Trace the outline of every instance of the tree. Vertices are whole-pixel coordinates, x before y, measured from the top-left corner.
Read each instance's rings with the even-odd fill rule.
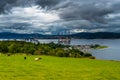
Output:
[[[29,48],[27,53],[32,54],[33,55],[35,51],[35,48],[31,47],[32,48]]]
[[[12,53],[19,53],[20,50],[18,45],[14,43],[12,43],[9,47],[9,52]]]
[[[61,57],[65,57],[65,51],[61,48],[57,48],[56,51],[56,56]]]
[[[1,43],[0,46],[0,52],[5,53],[9,52],[8,51],[8,47],[7,44],[5,44]]]

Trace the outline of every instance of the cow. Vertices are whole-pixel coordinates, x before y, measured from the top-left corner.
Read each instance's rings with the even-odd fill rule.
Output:
[[[36,58],[33,60],[38,61],[43,58]]]

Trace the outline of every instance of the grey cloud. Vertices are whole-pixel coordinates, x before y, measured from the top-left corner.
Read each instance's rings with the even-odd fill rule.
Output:
[[[7,11],[11,9],[13,7],[22,6],[22,7],[34,5],[40,5],[40,7],[45,8],[47,7],[49,9],[53,7],[63,1],[65,0],[0,0],[0,13],[5,13],[5,11]]]
[[[113,3],[115,4],[110,3],[113,5],[107,4],[113,1],[109,0],[111,1],[107,0],[100,0],[97,2],[96,0],[90,1],[92,0],[73,0],[75,1],[71,0],[0,0],[3,2],[1,3],[0,4],[0,12],[3,12],[10,9],[11,8],[17,6],[29,6],[33,4],[39,5],[43,8],[47,8],[48,10],[51,9],[49,10],[53,9],[52,10],[60,11],[60,14],[59,14],[61,18],[66,20],[70,20],[73,19],[71,20],[82,19],[87,20],[92,22],[105,23],[106,19],[105,21],[105,16],[119,10],[120,4],[120,3]]]
[[[39,5],[43,8],[47,7],[49,9],[60,3],[62,0],[39,0],[35,3]]]
[[[36,3],[37,0],[0,0],[0,13],[6,13],[7,10],[8,12],[11,8],[19,6],[24,6],[22,7],[27,6],[31,6],[31,5]]]
[[[29,28],[30,25],[31,27],[31,24],[23,23],[15,23],[10,26],[4,28],[9,29],[17,29],[20,30],[18,29],[23,30]]]
[[[39,30],[38,30],[31,24],[27,24],[30,22],[27,22],[23,24],[13,23],[13,25],[8,28],[19,30],[25,30],[29,29],[31,31],[42,32],[42,33],[51,31],[54,34],[62,30],[69,29],[73,30],[76,29],[84,29],[88,31],[107,31],[111,30],[112,31],[118,31],[120,30],[119,26],[120,24],[115,22],[117,21],[115,20],[120,20],[120,16],[113,18],[109,18],[108,14],[115,14],[120,13],[120,1],[118,0],[83,0],[0,0],[1,1],[0,6],[0,13],[3,13],[11,11],[10,9],[14,8],[12,7],[16,7],[20,6],[23,7],[35,5],[39,5],[42,9],[46,9],[48,12],[51,11],[55,11],[57,13],[61,20],[56,22],[48,23],[45,24],[47,28],[43,32],[43,29]],[[15,16],[18,17],[14,20],[18,20],[16,19],[21,18],[20,20],[24,19],[23,20],[25,21],[30,20],[26,18],[28,17],[19,17]],[[24,26],[30,26],[28,27],[22,27]],[[114,28],[114,29],[111,28],[115,27]],[[7,17],[6,19],[8,19]],[[11,19],[10,17],[9,19]],[[31,27],[32,26],[34,27]]]
[[[113,10],[106,7],[105,4],[103,7],[103,4],[97,3],[99,4],[93,3],[87,3],[87,2],[84,4],[77,4],[77,2],[72,2],[74,3],[68,4],[70,5],[65,8],[61,9],[60,14],[61,18],[69,20],[70,19],[74,20],[78,19],[76,20],[80,19],[87,20],[92,22],[105,23],[105,18],[104,17],[108,14],[112,13],[113,11]],[[100,6],[95,6],[98,5]]]

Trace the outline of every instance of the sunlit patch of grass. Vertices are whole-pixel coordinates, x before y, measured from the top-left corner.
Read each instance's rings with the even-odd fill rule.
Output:
[[[120,80],[120,76],[119,78],[120,72],[120,62],[114,61],[95,60],[88,59],[70,58],[63,58],[47,56],[27,56],[27,58],[25,61],[24,58],[25,55],[15,55],[9,56],[1,55],[0,58],[0,80],[35,80]],[[35,61],[34,58],[36,57],[41,57],[42,59],[38,61]]]

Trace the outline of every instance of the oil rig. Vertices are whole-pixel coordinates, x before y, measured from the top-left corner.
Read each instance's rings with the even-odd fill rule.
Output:
[[[62,31],[58,33],[59,37],[58,40],[58,44],[68,45],[72,44],[71,43],[70,31],[68,30],[64,30],[66,31]]]
[[[39,40],[38,34],[34,34],[34,36],[29,38],[26,38],[22,41],[31,42],[36,44],[40,43],[39,42],[38,38]]]

